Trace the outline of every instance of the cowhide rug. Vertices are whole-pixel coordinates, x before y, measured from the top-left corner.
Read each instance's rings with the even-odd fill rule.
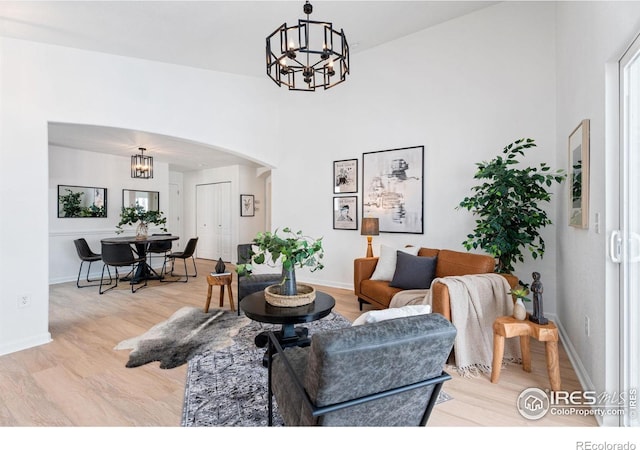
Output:
[[[132,368],[159,360],[161,369],[169,369],[177,367],[186,363],[196,355],[209,351],[219,350],[233,344],[233,338],[243,326],[252,321],[244,316],[238,317],[236,312],[218,309],[212,309],[206,314],[200,308],[190,307],[183,307],[166,320],[154,326],[142,335],[122,341],[113,349],[118,350],[132,349],[126,367]]]

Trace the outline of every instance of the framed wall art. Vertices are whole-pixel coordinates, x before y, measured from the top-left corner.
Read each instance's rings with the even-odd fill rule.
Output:
[[[379,232],[423,234],[424,162],[424,146],[409,147],[364,153],[363,158],[363,178],[362,189],[363,217],[379,217]]]
[[[251,217],[255,215],[255,199],[254,195],[242,194],[241,193],[240,198],[241,217]]]
[[[62,185],[58,185],[58,218],[107,218],[107,189],[105,188],[80,186]]]
[[[589,120],[585,118],[573,131],[569,137],[568,159],[569,163],[569,225],[578,228],[584,229],[588,228],[589,184]]]
[[[357,196],[345,196],[343,197],[333,197],[333,229],[350,230],[358,230]]]
[[[357,193],[358,179],[358,159],[351,159],[347,160],[333,161],[333,174],[334,194],[353,193]]]

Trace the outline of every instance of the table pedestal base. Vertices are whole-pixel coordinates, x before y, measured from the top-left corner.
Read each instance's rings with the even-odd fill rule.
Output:
[[[308,336],[308,329],[305,327],[296,327],[292,324],[283,324],[281,330],[273,332],[283,349],[287,347],[297,346],[302,347],[310,345],[310,339]],[[265,331],[257,335],[254,340],[257,347],[262,348],[266,347],[269,340],[267,332]],[[263,360],[263,366],[268,368],[268,354],[266,351]]]

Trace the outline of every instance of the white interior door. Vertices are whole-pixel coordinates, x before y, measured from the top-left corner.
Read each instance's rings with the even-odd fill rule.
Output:
[[[640,388],[640,301],[640,124],[640,37],[634,43],[620,61],[620,66],[621,144],[620,172],[621,178],[621,230],[614,232],[611,239],[612,257],[621,263],[620,296],[622,300],[620,315],[621,345],[621,391],[629,396],[627,409],[621,419],[621,426],[640,426],[640,410],[637,390]]]
[[[231,259],[231,182],[198,185],[196,189],[196,213],[197,235],[199,239],[197,249],[197,257],[214,260],[221,258],[229,263]]]

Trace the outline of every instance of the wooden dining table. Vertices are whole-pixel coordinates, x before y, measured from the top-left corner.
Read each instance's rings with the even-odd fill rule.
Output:
[[[164,277],[156,272],[147,262],[147,251],[149,244],[154,243],[178,240],[180,236],[172,235],[150,235],[145,238],[140,238],[134,235],[132,236],[122,236],[102,239],[101,242],[115,244],[121,244],[125,243],[135,246],[135,251],[138,257],[142,259],[144,263],[139,264],[133,277],[134,284],[145,280],[162,280]],[[122,281],[131,281],[131,278],[123,278]]]

